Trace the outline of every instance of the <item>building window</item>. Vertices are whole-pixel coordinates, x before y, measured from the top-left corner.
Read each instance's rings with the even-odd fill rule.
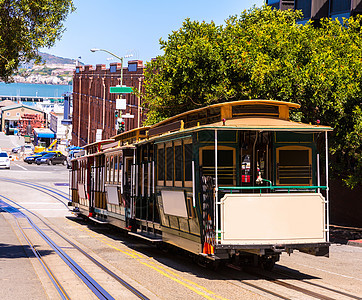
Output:
[[[117,70],[117,66],[115,65],[111,65],[110,67],[110,71],[111,73],[115,73]]]
[[[137,63],[132,63],[134,64],[129,64],[128,67],[128,71],[133,72],[137,71]]]
[[[280,9],[280,1],[278,0],[267,0],[266,2],[268,6],[269,6],[275,9]]]
[[[351,1],[349,0],[331,0],[330,5],[330,13],[331,15],[345,12],[349,12],[351,7]]]
[[[302,10],[303,15],[303,19],[310,19],[311,15],[311,0],[296,0],[295,3],[295,10]]]
[[[18,113],[17,111],[16,116],[19,117],[20,115],[19,111]]]
[[[10,116],[10,112],[8,112],[7,111],[6,116]]]

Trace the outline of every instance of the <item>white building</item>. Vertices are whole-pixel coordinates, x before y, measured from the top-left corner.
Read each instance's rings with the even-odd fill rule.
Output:
[[[49,119],[49,128],[54,132],[56,137],[61,144],[65,144],[68,142],[67,141],[71,139],[71,132],[72,130],[71,125],[64,125],[63,126],[62,121],[64,117],[64,113],[63,110],[53,110],[55,111],[51,111],[48,115]]]

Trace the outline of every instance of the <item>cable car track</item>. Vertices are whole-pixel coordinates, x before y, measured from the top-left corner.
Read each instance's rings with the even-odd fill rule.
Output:
[[[57,189],[47,186],[30,182],[29,182],[7,178],[1,178],[0,176],[0,180],[24,186],[26,186],[39,191],[48,195],[55,199],[62,204],[69,210],[69,208],[67,205],[62,199],[69,201],[69,195],[66,193]]]
[[[51,270],[48,265],[42,257],[38,250],[35,247],[26,234],[24,230],[20,225],[17,219],[15,218],[17,226],[20,231],[27,242],[29,246],[33,253],[40,263],[48,276],[52,282],[58,292],[58,293],[62,299],[70,299],[70,298],[56,277]]]
[[[311,291],[306,288],[300,287],[290,283],[254,272],[248,271],[246,273],[257,277],[257,279],[262,279],[290,290],[318,299],[328,300],[332,299],[336,299],[337,296],[333,297],[328,296],[315,292]],[[128,289],[130,290],[141,299],[148,299],[131,286],[127,287],[128,283],[127,283],[100,263],[95,259],[89,255],[83,250],[63,236],[40,219],[45,225],[79,251],[90,260],[102,269]],[[62,199],[68,200],[67,194],[56,189],[41,185],[23,181],[0,178],[1,180],[29,187],[47,194],[59,201],[63,201]],[[291,299],[291,297],[286,296],[271,289],[248,282],[241,279],[240,283],[268,294],[281,299]],[[304,283],[346,297],[353,299],[362,300],[362,298],[331,288],[322,286],[322,285],[299,279],[289,276],[291,279],[299,280]],[[239,271],[242,270],[237,266],[227,266]],[[239,287],[241,286],[227,280],[232,284]],[[283,273],[278,273],[285,276],[289,275]],[[275,275],[279,272],[273,272]],[[20,208],[26,209],[24,208],[19,205]],[[32,214],[36,216],[34,213],[30,212]]]
[[[24,213],[0,199],[0,207],[5,211],[13,215],[15,219],[22,218],[28,219],[27,220],[32,229],[34,229],[38,234],[58,255],[72,270],[88,287],[99,299],[115,299],[105,290],[89,275],[71,258],[51,239],[35,224],[31,218]],[[17,205],[14,201],[0,194],[0,198]],[[61,297],[64,298],[64,294],[59,291],[64,289],[59,289],[58,285],[54,284]],[[36,255],[39,261],[43,261],[40,255]],[[49,277],[52,281],[54,283],[59,281],[51,279],[54,275]],[[30,211],[20,205],[19,206],[23,209],[31,213]],[[35,250],[34,246],[30,243],[31,250]],[[46,225],[51,229],[43,220],[42,222]],[[47,272],[48,276],[53,273]],[[29,240],[26,238],[28,241],[29,244]],[[47,269],[49,268],[47,265]]]
[[[362,298],[339,290],[324,286],[320,284],[315,283],[291,276],[283,272],[271,271],[271,275],[262,274],[259,272],[250,269],[242,270],[239,266],[228,264],[227,267],[238,271],[242,271],[241,270],[247,274],[257,277],[257,279],[262,279],[272,283],[283,287],[303,294],[317,299],[326,300],[331,300],[338,299],[342,296],[346,297],[351,299],[362,300]],[[289,283],[276,278],[272,275],[281,275],[290,279],[294,280],[298,280],[299,283],[301,283],[313,286],[317,288],[334,294],[333,296],[329,296],[318,292],[312,291],[310,289],[298,286],[294,284]],[[290,298],[274,291],[259,286],[242,280],[241,283],[264,292],[282,299],[290,299]]]
[[[284,272],[276,271],[274,269],[273,274],[276,274],[281,275],[291,279],[295,279],[300,280],[304,283],[329,291],[354,299],[358,300],[362,300],[362,298],[348,293],[331,288],[315,283],[301,279],[297,278],[295,278]]]
[[[57,245],[24,213],[2,200],[3,199],[16,205],[37,218],[48,228],[68,243],[95,264],[119,283],[139,298],[142,299],[149,299],[135,288],[99,262],[94,258],[64,236],[42,220],[39,216],[12,200],[2,195],[0,195],[0,209],[8,212],[13,215],[14,218],[22,216],[26,218],[31,226],[63,260],[86,284],[100,299],[114,299],[93,279],[73,260]],[[47,194],[52,197],[62,202],[61,198],[69,199],[64,195],[65,193],[49,187],[18,180],[13,180],[5,178],[0,178],[1,180],[29,187]],[[50,268],[44,264],[39,253],[35,254],[36,250],[32,245],[28,243],[33,252],[38,259],[52,281],[58,291],[63,289],[58,287],[56,281],[51,278],[52,277],[51,273],[47,271]],[[69,299],[60,293],[62,299]],[[24,237],[28,242],[28,238]]]

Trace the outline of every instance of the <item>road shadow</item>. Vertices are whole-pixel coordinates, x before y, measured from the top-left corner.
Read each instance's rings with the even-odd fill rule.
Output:
[[[0,243],[0,259],[11,259],[26,258],[35,257],[34,253],[29,245],[16,245]],[[42,256],[50,255],[51,254],[55,252],[51,250],[38,250],[38,253]],[[34,245],[35,249],[38,246]]]
[[[227,265],[220,264],[216,270],[214,265],[202,263],[199,261],[195,260],[195,256],[190,255],[188,252],[174,247],[166,249],[166,248],[157,246],[149,242],[134,236],[129,236],[126,231],[116,227],[108,225],[102,225],[87,221],[83,219],[74,217],[67,217],[69,220],[85,226],[90,230],[96,233],[101,234],[147,257],[156,261],[166,267],[187,274],[192,274],[203,279],[214,280],[260,280],[261,277],[255,273],[266,273],[258,267],[240,266],[239,270],[232,269]],[[290,269],[276,264],[275,271],[267,273],[276,279],[286,279],[291,277],[301,279],[317,279],[317,277],[302,273],[297,270]]]

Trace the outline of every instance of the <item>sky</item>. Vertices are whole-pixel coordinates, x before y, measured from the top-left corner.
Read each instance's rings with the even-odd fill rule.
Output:
[[[114,0],[72,0],[77,10],[69,15],[65,22],[65,31],[52,48],[44,48],[39,51],[66,58],[76,59],[81,56],[80,61],[87,65],[106,64],[108,68],[110,63],[119,61],[114,57],[102,51],[91,53],[90,48],[106,49],[118,56],[133,55],[129,60],[138,59],[146,62],[159,55],[163,55],[159,42],[160,38],[167,40],[168,35],[179,29],[186,18],[197,21],[214,22],[218,25],[223,25],[229,16],[240,15],[242,11],[249,9],[254,6],[261,7],[265,0],[183,0],[140,0],[136,1]],[[125,65],[127,59],[123,59]]]

